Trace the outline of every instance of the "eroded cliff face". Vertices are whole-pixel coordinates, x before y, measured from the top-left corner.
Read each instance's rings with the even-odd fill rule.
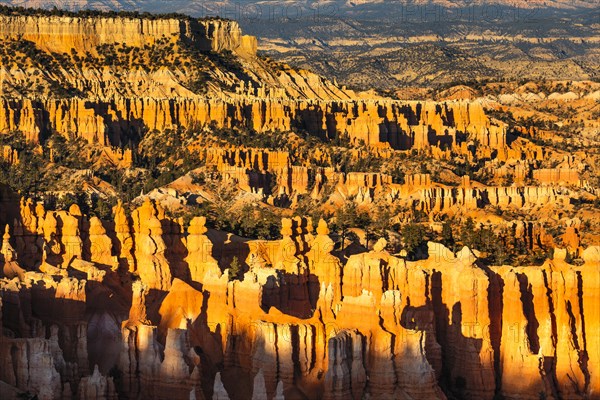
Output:
[[[439,244],[429,243],[427,259],[413,262],[387,252],[383,238],[369,251],[351,255],[337,253],[326,222],[297,217],[282,220],[281,240],[249,240],[207,228],[205,217],[195,217],[188,223],[167,216],[164,207],[148,198],[131,213],[119,202],[110,221],[84,215],[77,205],[65,211],[51,211],[29,199],[21,199],[2,186],[0,190],[0,227],[5,227],[0,258],[0,361],[0,380],[18,391],[27,391],[42,399],[186,398],[281,399],[288,398],[361,399],[528,398],[581,399],[600,398],[600,310],[599,247],[581,248],[580,224],[569,225],[562,239],[565,246],[582,256],[583,266],[566,263],[566,250],[555,249],[555,257],[539,267],[485,266],[468,247],[455,254]],[[110,148],[134,144],[146,131],[244,129],[262,132],[302,130],[326,139],[347,138],[364,149],[352,149],[354,160],[373,150],[383,159],[397,148],[444,160],[455,154],[467,160],[511,160],[513,170],[493,172],[524,182],[528,176],[547,186],[485,186],[464,176],[457,188],[433,182],[430,174],[406,174],[403,184],[393,183],[391,175],[377,172],[340,172],[325,152],[296,160],[291,152],[252,148],[209,147],[199,150],[207,165],[223,176],[222,184],[265,195],[275,179],[278,189],[266,201],[297,200],[299,194],[325,200],[333,209],[350,200],[366,207],[380,199],[434,216],[494,207],[502,209],[568,205],[571,190],[550,185],[556,180],[582,186],[574,158],[547,170],[519,161],[544,160],[545,148],[509,136],[505,125],[486,116],[481,102],[454,101],[436,102],[362,98],[310,72],[274,66],[255,56],[256,40],[242,35],[236,23],[219,20],[35,17],[1,17],[0,40],[23,40],[35,56],[52,55],[52,69],[35,64],[3,66],[0,105],[0,132],[22,131],[30,142],[42,142],[51,131],[70,139],[81,138],[105,147],[101,156],[130,168],[133,151]],[[530,248],[555,246],[540,222],[505,221],[513,236]],[[155,51],[168,48],[178,55],[161,68],[128,67],[135,54],[157,58]],[[199,94],[185,61],[206,61],[205,92]],[[44,88],[54,81],[70,87],[73,92],[62,97]],[[10,164],[20,163],[18,151],[3,147],[2,158]],[[330,167],[312,167],[311,158],[323,162]],[[30,82],[39,75],[40,90]],[[235,256],[241,271],[231,269]]]
[[[197,97],[190,93],[188,98],[155,98],[151,97],[133,98],[119,98],[103,101],[84,99],[46,100],[18,99],[2,99],[0,103],[1,132],[22,131],[30,140],[39,141],[41,137],[51,131],[55,131],[66,137],[82,137],[90,142],[110,146],[121,146],[145,130],[163,131],[169,129],[215,126],[219,128],[248,127],[258,132],[289,131],[293,129],[305,129],[313,134],[324,138],[347,137],[355,144],[362,142],[371,145],[385,143],[397,149],[423,149],[443,146],[459,148],[468,136],[457,137],[457,130],[482,143],[496,148],[506,146],[505,128],[491,125],[480,104],[459,101],[442,104],[431,102],[405,102],[389,100],[347,100],[317,101],[288,98],[260,98],[252,96],[210,99]]]
[[[312,221],[302,218],[284,219],[279,241],[247,241],[234,237],[219,241],[200,216],[184,227],[180,221],[167,218],[160,206],[148,200],[129,216],[120,204],[114,209],[115,221],[102,221],[82,215],[75,206],[68,212],[50,212],[24,199],[4,236],[3,263],[13,262],[11,270],[22,272],[1,279],[2,323],[0,381],[37,395],[39,399],[68,398],[92,399],[121,398],[308,398],[349,399],[374,398],[425,399],[453,397],[472,399],[564,398],[575,399],[597,398],[600,394],[600,290],[600,248],[591,246],[583,252],[584,265],[574,266],[564,262],[566,252],[557,248],[554,259],[539,267],[484,266],[467,247],[455,254],[440,244],[429,243],[427,259],[413,262],[388,254],[383,238],[368,252],[352,255],[345,263],[333,253],[334,244],[324,220],[314,230]],[[234,255],[243,263],[243,280],[230,280],[229,262]]]
[[[224,182],[235,183],[241,191],[267,196],[271,181],[276,181],[278,190],[268,200],[273,204],[286,200],[292,204],[302,195],[309,194],[314,199],[323,199],[338,208],[350,200],[366,210],[378,202],[382,202],[417,209],[435,218],[441,215],[454,215],[458,213],[467,213],[492,207],[504,210],[516,209],[539,210],[550,205],[554,207],[568,207],[583,181],[572,181],[572,186],[566,187],[562,180],[554,180],[543,186],[526,185],[498,186],[488,186],[471,180],[467,175],[461,177],[460,184],[454,186],[432,181],[431,174],[405,174],[403,183],[394,183],[391,175],[379,172],[340,172],[334,167],[317,167],[289,152],[257,148],[242,148],[210,147],[199,150],[199,157],[205,160],[207,167],[221,173]],[[532,243],[537,236],[539,242],[549,242],[540,226],[534,222],[521,222],[513,234],[519,238],[529,235]],[[326,154],[315,152],[310,154],[313,164],[317,161],[331,163]],[[357,152],[352,159],[358,162],[364,154]],[[539,176],[541,169],[533,170],[534,176]],[[306,165],[293,165],[301,163]]]
[[[134,18],[97,16],[93,17],[49,16],[33,15],[29,16],[9,15],[1,15],[0,20],[0,37],[18,37],[38,44],[40,49],[61,54],[73,51],[83,53],[96,51],[97,45],[119,43],[127,43],[131,46],[138,47],[154,43],[160,38],[175,36],[179,39],[191,41],[203,50],[222,51],[240,51],[248,55],[255,55],[256,45],[254,40],[244,38],[237,22],[226,20],[197,20],[190,18]]]
[[[147,131],[174,129],[199,129],[210,126],[221,128],[243,127],[261,133],[299,129],[324,138],[348,137],[354,144],[364,143],[371,146],[382,144],[398,149],[457,148],[468,140],[478,140],[482,145],[497,148],[506,147],[506,128],[501,124],[494,125],[484,114],[482,105],[476,102],[452,101],[446,103],[397,101],[371,96],[366,99],[308,71],[295,69],[256,56],[256,38],[242,35],[236,22],[223,20],[163,19],[88,17],[28,16],[0,16],[0,40],[15,49],[4,56],[1,68],[0,132],[22,131],[30,141],[41,141],[54,131],[68,139],[81,137],[92,143],[120,147],[136,141]],[[25,46],[27,50],[21,57],[12,57]],[[221,58],[217,63],[208,59],[216,54]]]

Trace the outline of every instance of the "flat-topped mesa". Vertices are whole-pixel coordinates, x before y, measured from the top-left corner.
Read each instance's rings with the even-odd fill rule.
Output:
[[[140,17],[96,16],[0,15],[0,38],[19,38],[33,42],[44,51],[59,53],[71,53],[72,49],[81,54],[95,50],[96,46],[104,44],[125,43],[129,46],[138,47],[155,43],[158,39],[176,37],[181,40],[193,44],[202,51],[218,51],[229,50],[245,55],[254,55],[256,51],[256,38],[242,35],[238,22],[218,19],[196,20],[190,18],[158,17],[153,19]]]
[[[7,71],[0,100],[0,132],[22,131],[29,140],[39,141],[42,135],[55,131],[66,138],[79,137],[100,145],[122,146],[142,131],[200,128],[214,124],[217,128],[248,127],[258,132],[286,131],[300,129],[324,138],[347,136],[352,143],[406,150],[436,148],[466,150],[466,142],[477,141],[484,147],[506,152],[506,127],[502,124],[496,125],[485,114],[481,102],[456,101],[440,102],[426,101],[400,101],[378,98],[352,100],[353,93],[341,89],[316,74],[286,67],[277,72],[263,61],[254,58],[257,39],[243,35],[237,22],[218,19],[197,20],[185,17],[161,16],[149,17],[100,15],[88,16],[73,14],[63,16],[42,14],[38,15],[0,15],[0,40],[28,40],[35,46],[35,53],[17,61],[47,69],[58,83],[76,90],[75,94],[61,95],[47,83],[45,91],[29,94],[21,89],[28,75],[13,69]],[[247,61],[243,66],[251,79],[240,79],[234,65],[221,65],[208,81],[210,87],[206,95],[190,89],[191,77],[185,65],[203,64],[194,59],[187,60],[188,46],[178,46],[171,65],[158,62],[147,54],[134,57],[124,56],[151,48],[170,55],[176,40],[202,51],[223,53],[230,51]],[[57,62],[43,66],[37,62],[42,55],[50,57]],[[134,66],[142,59],[150,71],[142,71]],[[116,72],[106,65],[123,65],[125,72]],[[121,56],[105,55],[115,51]],[[96,68],[104,72],[89,73]]]

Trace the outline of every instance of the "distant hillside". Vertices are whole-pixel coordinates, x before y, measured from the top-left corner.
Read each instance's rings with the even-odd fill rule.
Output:
[[[232,9],[236,6],[258,5],[257,3],[249,0],[227,0],[207,2],[176,1],[168,2],[155,1],[102,0],[11,0],[4,3],[16,6],[52,8],[75,10],[89,8],[111,10],[139,10],[157,12],[189,12],[203,7],[208,8],[223,8],[228,7]],[[322,4],[340,9],[348,9],[380,5],[435,6],[453,8],[478,6],[483,4],[493,6],[517,7],[530,9],[539,7],[560,9],[597,8],[598,4],[593,0],[495,0],[487,1],[455,0],[385,0],[368,1],[362,0],[334,0]],[[281,7],[290,5],[282,1],[276,0],[265,0],[258,4],[263,7]],[[296,7],[303,6],[318,7],[320,2],[299,2],[290,6]]]
[[[237,21],[244,31],[259,38],[259,50],[274,58],[288,61],[359,90],[374,88],[392,91],[409,87],[436,87],[477,81],[558,79],[599,80],[600,38],[599,11],[597,1],[516,1],[503,0],[488,2],[456,1],[335,1],[323,3],[310,2],[288,3],[280,1],[263,1],[259,3],[248,1],[189,2],[185,1],[52,1],[17,1],[12,4],[51,8],[55,6],[70,10],[88,9],[170,13],[184,13],[195,17],[220,16]]]

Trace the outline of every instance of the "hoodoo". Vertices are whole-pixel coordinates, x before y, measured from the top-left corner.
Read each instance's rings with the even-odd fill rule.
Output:
[[[598,82],[541,80],[534,82],[476,79],[449,87],[414,88],[412,101],[400,91],[354,91],[318,74],[266,57],[255,36],[243,35],[239,23],[227,19],[117,12],[41,10],[0,7],[0,227],[3,233],[0,255],[0,398],[52,400],[151,399],[230,399],[234,400],[487,399],[600,399],[600,162]],[[470,68],[470,60],[447,41],[443,58],[455,68]],[[479,54],[477,63],[499,69],[512,53],[498,51],[498,61]],[[431,36],[446,37],[432,30],[401,51],[409,53]],[[327,47],[325,42],[299,39],[288,46]],[[329,29],[365,29],[362,24],[339,21]],[[541,38],[534,64],[550,57]],[[377,56],[371,73],[390,59]],[[418,72],[436,81],[435,68]],[[270,41],[264,48],[281,48],[286,42]],[[336,68],[323,59],[318,65]]]

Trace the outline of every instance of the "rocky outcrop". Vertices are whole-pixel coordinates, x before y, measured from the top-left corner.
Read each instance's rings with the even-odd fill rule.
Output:
[[[131,130],[141,133],[142,129],[163,131],[177,127],[186,128],[213,125],[220,128],[231,128],[235,126],[248,126],[258,132],[288,131],[294,128],[307,130],[314,135],[330,138],[347,135],[356,145],[361,141],[371,145],[386,143],[397,149],[421,149],[440,146],[441,142],[459,148],[464,139],[443,132],[460,130],[476,137],[486,137],[491,134],[484,121],[480,126],[478,114],[484,115],[483,110],[465,102],[454,101],[443,105],[431,102],[416,103],[386,100],[323,101],[319,102],[290,98],[268,99],[251,98],[229,99],[209,99],[192,96],[188,98],[132,98],[101,101],[75,98],[62,100],[0,99],[0,132],[23,131],[30,140],[38,141],[41,134],[49,129],[56,131],[68,138],[72,135],[105,145],[119,146],[128,142]],[[428,122],[430,117],[423,116],[425,112],[436,118],[435,126]],[[372,117],[365,118],[365,113],[373,113]],[[422,132],[421,136],[415,136],[415,131]],[[498,143],[499,148],[507,143]]]
[[[198,282],[202,282],[207,272],[220,273],[218,262],[212,255],[213,245],[209,238],[205,235],[208,230],[205,225],[206,221],[206,217],[195,217],[190,222],[187,239],[187,254],[186,261],[189,267],[190,275],[192,280]]]
[[[559,250],[541,221],[510,221],[504,226],[514,242],[533,250],[555,248],[554,258],[539,266],[489,266],[467,247],[456,253],[439,244],[429,243],[423,260],[413,261],[386,251],[387,241],[381,238],[370,251],[357,247],[339,252],[326,221],[300,217],[282,219],[280,240],[249,240],[209,229],[202,215],[188,221],[169,217],[162,206],[148,197],[130,213],[118,202],[111,222],[84,215],[76,205],[63,212],[49,210],[0,186],[0,227],[5,227],[0,255],[0,382],[43,399],[205,398],[443,399],[447,398],[478,399],[597,398],[600,390],[599,248],[582,248],[583,222],[569,221]],[[263,196],[271,205],[297,201],[307,192],[333,211],[349,200],[369,209],[381,199],[399,208],[425,211],[435,227],[440,213],[478,214],[488,206],[500,209],[570,207],[572,188],[558,187],[565,184],[582,187],[587,167],[568,157],[562,164],[546,163],[547,149],[509,134],[505,125],[486,116],[482,101],[400,101],[365,95],[360,98],[308,71],[298,71],[256,56],[256,39],[243,35],[235,22],[215,19],[24,16],[0,16],[0,40],[30,46],[30,54],[66,54],[63,65],[4,66],[0,107],[0,133],[22,131],[30,142],[41,142],[50,133],[94,142],[109,165],[132,167],[136,149],[124,150],[149,131],[189,130],[197,132],[241,129],[257,134],[292,131],[289,151],[246,148],[197,147],[199,157],[229,185]],[[403,176],[399,168],[392,172],[344,172],[332,147],[301,155],[291,139],[306,132],[325,141],[346,140],[359,147],[350,151],[350,163],[374,154],[385,160],[404,153],[447,160],[448,166],[489,160],[488,169],[511,160],[489,178],[515,179],[517,185],[487,186],[445,170]],[[191,91],[189,71],[179,62],[154,68],[76,63],[82,57],[100,57],[99,51],[124,43],[137,51],[155,46],[196,54],[209,78],[206,91]],[[72,87],[74,93],[27,92],[28,73]],[[14,148],[4,146],[1,160],[14,166],[22,162]],[[458,185],[451,187],[431,180],[437,174]],[[234,256],[241,266],[236,272],[231,264]],[[543,186],[529,186],[530,177]],[[579,256],[576,266],[566,261]]]
[[[212,399],[215,400],[229,400],[230,398],[222,382],[220,373],[217,373],[214,384],[213,396]]]
[[[97,366],[95,366],[92,376],[82,378],[79,384],[79,399],[102,400],[115,400],[118,398],[114,386],[113,379],[105,377],[100,374]]]
[[[113,398],[120,397],[167,398],[236,398],[245,395],[277,397],[444,399],[451,396],[471,399],[516,398],[594,398],[599,388],[598,284],[599,248],[582,249],[573,237],[575,225],[566,239],[576,247],[584,263],[578,267],[565,262],[566,250],[556,249],[554,259],[538,267],[485,266],[468,247],[455,254],[440,244],[428,243],[428,258],[412,262],[387,253],[385,240],[378,241],[372,250],[339,259],[326,222],[320,220],[315,231],[311,220],[299,217],[282,220],[282,240],[244,242],[237,257],[245,263],[243,280],[234,279],[219,263],[225,243],[216,242],[201,217],[191,220],[183,237],[180,222],[167,217],[162,208],[148,199],[129,216],[119,204],[112,224],[89,218],[73,206],[69,211],[49,212],[23,200],[9,230],[23,244],[13,247],[8,233],[2,247],[3,258],[21,260],[23,256],[43,261],[37,264],[21,264],[22,272],[1,279],[2,323],[0,380],[43,398]],[[386,185],[380,178],[353,174],[358,185]],[[533,228],[518,220],[514,228],[526,237]],[[425,177],[413,178],[406,185],[418,186]]]
[[[542,184],[561,184],[578,185],[580,182],[580,178],[578,170],[570,168],[555,168],[553,169],[538,169],[533,171],[533,178]]]
[[[29,140],[37,142],[51,132],[57,132],[66,138],[81,137],[91,143],[122,148],[144,132],[155,130],[246,127],[258,132],[302,130],[323,138],[347,137],[355,144],[364,143],[375,148],[382,143],[395,149],[453,148],[467,154],[467,140],[477,140],[484,148],[504,149],[506,145],[506,127],[494,125],[485,115],[481,103],[464,101],[434,102],[395,101],[381,98],[353,99],[354,94],[310,72],[281,65],[274,68],[267,62],[256,58],[256,38],[242,35],[237,22],[218,19],[195,20],[190,18],[134,18],[63,16],[33,16],[5,15],[0,17],[0,40],[26,40],[41,54],[67,55],[52,72],[44,71],[66,86],[71,86],[79,91],[77,96],[45,96],[29,94],[18,88],[28,85],[28,75],[12,67],[3,69],[5,94],[0,100],[0,132],[22,131]],[[172,52],[175,44],[202,51],[211,51],[222,55],[229,51],[234,53],[235,62],[241,62],[240,71],[209,68],[213,83],[205,96],[190,91],[192,73],[182,66],[171,66],[149,71],[132,66],[79,64],[74,57],[101,57],[103,46],[122,45],[137,49],[171,45],[162,52]],[[5,158],[14,159],[12,151],[4,150]],[[240,79],[239,74],[245,74],[249,79]]]
[[[142,206],[134,211],[133,218],[135,241],[135,247],[134,254],[137,261],[137,271],[143,283],[150,289],[166,290],[170,287],[172,276],[171,267],[165,256],[166,246],[163,237],[163,226],[158,216],[164,216],[164,212],[159,209],[147,199]]]
[[[360,395],[363,393],[366,379],[362,357],[363,352],[361,337],[349,332],[341,332],[328,341],[329,356],[327,372],[325,376],[325,386],[324,399],[343,399],[356,398],[355,394]]]
[[[188,273],[177,277],[170,272],[175,264],[168,244],[179,234],[161,208],[148,200],[129,216],[117,206],[114,224],[101,224],[82,215],[75,207],[69,212],[52,213],[23,204],[17,225],[38,227],[30,242],[42,241],[44,246],[35,247],[45,261],[38,272],[31,269],[2,282],[3,356],[2,381],[47,398],[70,391],[86,398],[112,398],[123,395],[158,398],[168,393],[183,397],[239,396],[232,385],[233,370],[250,394],[256,380],[256,391],[275,397],[283,384],[287,392],[327,398],[446,398],[440,387],[455,397],[492,399],[497,392],[508,398],[537,398],[542,391],[547,397],[582,398],[596,394],[598,349],[597,288],[598,248],[589,248],[581,253],[585,263],[580,268],[565,263],[558,249],[555,258],[540,267],[482,267],[467,247],[455,255],[441,245],[429,244],[429,259],[410,263],[385,252],[386,242],[380,240],[371,252],[351,255],[345,265],[333,252],[334,245],[326,223],[320,220],[314,236],[310,221],[297,218],[282,221],[282,241],[253,243],[247,247],[249,269],[243,280],[230,282],[221,269],[202,217],[192,220],[184,243]],[[87,311],[102,315],[108,306],[119,315],[115,324],[94,316],[93,328],[86,328]],[[107,344],[104,352],[89,351],[91,339]],[[140,276],[131,287],[124,278],[133,274]],[[114,381],[106,375],[112,367],[119,371]],[[123,257],[133,263],[122,269]],[[88,373],[93,363],[103,366]],[[213,377],[218,370],[224,373],[219,380]],[[66,248],[66,243],[75,243],[75,250]],[[108,328],[121,322],[122,329]],[[122,280],[114,280],[113,274],[121,274]],[[102,254],[124,254],[121,258]],[[115,353],[109,350],[116,339]],[[4,244],[3,254],[11,250]]]
[[[49,342],[42,338],[13,339],[3,338],[1,342],[0,351],[2,354],[3,365],[1,375],[1,380],[24,391],[30,391],[37,394],[39,399],[49,400],[60,398],[61,394],[61,377],[55,368]]]
[[[204,50],[208,50],[217,52],[221,52],[225,50],[233,51],[245,55],[255,55],[257,48],[257,41],[255,37],[247,35],[242,35],[241,29],[236,21],[222,20],[201,20],[197,22],[197,26],[193,25],[194,33],[199,33],[199,47]]]
[[[291,165],[289,153],[282,151],[272,151],[264,149],[246,149],[236,148],[232,149],[220,148],[210,148],[206,150],[206,163],[211,166],[215,166],[218,171],[223,171],[230,167],[240,167],[248,169],[253,169],[267,171],[276,171]]]
[[[514,207],[518,208],[544,205],[550,203],[567,205],[570,201],[570,196],[563,191],[550,187],[524,186],[526,187],[499,187],[467,188],[461,187],[453,188],[435,187],[419,190],[421,208],[425,211],[443,212],[457,206],[472,210],[490,205],[503,208]]]
[[[156,42],[159,38],[176,36],[180,39],[195,43],[199,49],[217,51],[242,51],[250,56],[256,52],[256,39],[243,36],[237,22],[217,19],[197,21],[192,19],[174,18],[159,18],[155,19],[96,16],[92,17],[58,16],[12,16],[2,15],[0,19],[0,37],[19,37],[41,45],[43,50],[60,54],[71,53],[72,49],[82,54],[95,50],[99,44],[127,43],[131,46],[141,47]]]

